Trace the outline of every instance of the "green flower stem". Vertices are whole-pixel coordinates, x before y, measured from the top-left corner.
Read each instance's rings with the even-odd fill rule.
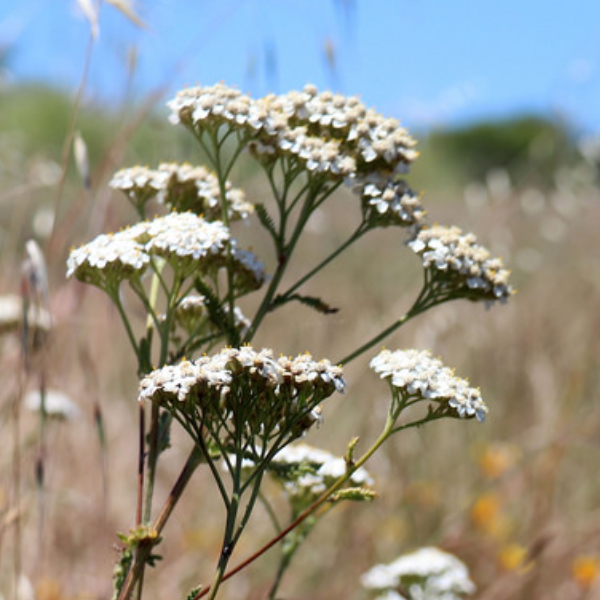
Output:
[[[379,343],[410,320],[429,309],[450,299],[446,296],[442,297],[438,296],[427,275],[427,271],[424,272],[424,282],[419,295],[408,312],[389,326],[340,361],[336,363],[346,365],[353,360]]]
[[[258,496],[259,500],[263,506],[276,532],[280,532],[282,528],[278,521],[277,516],[267,497],[259,491]]]
[[[299,545],[297,543],[282,554],[280,560],[274,580],[269,592],[268,600],[275,600],[284,574],[288,567]]]
[[[394,411],[389,414],[383,431],[368,451],[342,476],[325,492],[312,504],[299,515],[293,522],[259,550],[232,570],[219,576],[218,585],[233,576],[255,560],[280,541],[289,533],[299,525],[325,503],[329,500],[330,496],[340,488],[351,478],[352,474],[368,460],[394,432],[394,424],[403,407],[403,404]],[[212,586],[208,586],[202,590],[195,596],[193,600],[197,600],[205,596],[212,590]],[[215,593],[212,593],[208,600],[214,600]]]
[[[159,540],[159,535],[165,526],[184,490],[202,459],[202,453],[198,447],[194,446],[180,474],[151,529],[155,534],[155,539]],[[137,550],[134,564],[128,573],[124,583],[119,594],[118,600],[128,600],[136,584],[141,581],[145,566],[154,546],[153,544],[145,544]]]
[[[326,266],[350,246],[363,236],[368,230],[363,221],[353,234],[337,249],[301,278],[284,293],[281,296],[282,301],[284,301],[291,296],[294,292]]]
[[[279,284],[289,264],[289,258],[293,252],[300,236],[313,209],[314,199],[308,199],[304,206],[293,233],[287,243],[282,242],[283,250],[282,254],[278,259],[278,265],[274,275],[250,327],[244,338],[243,343],[249,343],[253,337],[266,315],[271,309],[271,305]]]
[[[107,289],[106,291],[115,304],[125,327],[128,338],[138,360],[138,369],[142,368],[141,361],[140,350],[137,343],[129,320],[120,299],[118,289],[114,291]]]

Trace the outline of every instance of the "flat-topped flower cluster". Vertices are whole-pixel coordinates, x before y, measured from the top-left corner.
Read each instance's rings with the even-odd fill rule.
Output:
[[[182,123],[195,131],[226,125],[246,135],[252,142],[252,150],[265,158],[284,154],[301,162],[308,171],[335,177],[351,177],[365,171],[381,170],[392,173],[405,173],[409,164],[419,155],[414,149],[415,141],[396,119],[386,118],[365,106],[357,97],[347,97],[329,92],[319,92],[315,86],[308,85],[301,91],[293,91],[280,96],[270,95],[256,100],[221,83],[213,86],[186,88],[167,104],[172,111],[171,119],[173,123]]]
[[[453,371],[447,367],[438,359],[432,357],[430,352],[411,349],[394,351],[384,350],[371,360],[370,366],[381,378],[388,379],[392,387],[399,391],[406,399],[425,400],[431,400],[447,406],[458,416],[462,418],[475,416],[479,422],[484,420],[488,410],[481,397],[480,389],[470,386],[467,380],[455,376]]]
[[[200,422],[216,431],[227,425],[225,419],[229,420],[234,427],[249,428],[255,434],[295,430],[297,436],[319,419],[315,410],[320,402],[335,392],[343,393],[346,385],[341,367],[332,365],[328,360],[314,361],[308,352],[293,358],[281,356],[275,360],[272,350],[266,349],[255,351],[250,345],[237,348],[226,348],[210,356],[204,356],[192,361],[185,360],[175,365],[168,365],[147,375],[140,383],[139,400],[149,400],[179,412],[200,417]]]
[[[282,484],[285,491],[295,503],[301,500],[303,504],[308,504],[328,489],[336,480],[344,475],[348,469],[348,465],[345,459],[334,455],[324,450],[301,443],[297,443],[284,448],[276,454],[270,463],[268,469]],[[348,485],[360,488],[372,486],[374,481],[367,470],[361,467],[353,471],[348,481]]]
[[[505,301],[513,292],[501,260],[456,227],[428,226],[420,196],[402,178],[417,157],[414,140],[396,119],[387,119],[355,98],[317,90],[312,84],[299,91],[255,99],[223,84],[185,89],[169,102],[170,121],[190,129],[213,171],[201,166],[164,162],[154,169],[140,166],[117,171],[109,186],[124,193],[143,221],[115,233],[104,234],[69,253],[66,275],[105,289],[117,307],[137,358],[141,379],[137,401],[152,403],[151,426],[140,447],[140,459],[148,475],[138,512],[150,520],[156,467],[174,418],[190,436],[195,446],[172,492],[180,496],[194,468],[208,464],[227,513],[222,549],[211,595],[214,599],[232,552],[253,510],[264,475],[272,476],[283,488],[295,521],[278,535],[285,540],[280,567],[270,597],[276,597],[277,586],[295,551],[319,518],[340,499],[371,500],[376,496],[364,464],[392,434],[445,417],[485,419],[488,410],[479,391],[426,351],[381,351],[369,365],[391,388],[390,408],[382,433],[361,458],[353,458],[358,437],[350,441],[344,459],[295,441],[321,419],[321,402],[346,388],[342,368],[325,359],[317,361],[309,354],[276,357],[271,349],[254,350],[249,344],[268,315],[292,301],[323,313],[335,312],[324,299],[304,293],[306,284],[351,245],[376,228],[394,226],[408,229],[408,246],[423,262],[423,286],[409,312],[347,354],[344,364],[365,353],[406,322],[438,304],[460,298],[491,303]],[[462,564],[433,548],[386,565],[379,565],[363,577],[364,586],[379,590],[387,600],[400,600],[407,589],[412,600],[453,600],[473,590]],[[319,263],[298,276],[288,266],[311,217],[341,185],[347,185],[359,197],[360,221],[348,238],[319,258]],[[272,244],[274,271],[249,321],[237,304],[242,295],[259,289],[268,279],[261,261],[232,237],[230,224],[254,214]],[[273,201],[252,203],[228,179],[244,150],[254,155],[268,182]],[[115,596],[126,599],[143,580],[143,567],[153,561],[153,548],[147,558],[137,554],[123,581],[116,577]],[[145,328],[133,327],[119,286],[125,280],[145,313]],[[145,221],[150,201],[165,206],[170,213]],[[221,460],[232,481],[225,483],[215,462]],[[410,407],[422,401],[423,414],[413,419]],[[130,558],[137,543],[132,537],[122,560]],[[289,274],[300,277],[290,286],[285,279]],[[145,430],[144,411],[140,411],[140,431]]]
[[[482,299],[492,302],[498,300],[504,303],[513,293],[513,288],[507,283],[511,272],[505,268],[501,259],[492,257],[486,248],[478,244],[476,236],[471,233],[463,234],[459,227],[447,227],[436,225],[429,228],[424,228],[407,244],[413,251],[421,256],[425,268],[433,270],[445,280],[448,288],[458,293],[462,290],[465,296],[475,300]]]
[[[67,277],[74,276],[80,280],[104,287],[135,276],[140,276],[151,262],[153,257],[161,257],[166,260],[185,277],[192,273],[199,275],[217,270],[227,263],[227,243],[233,244],[234,249],[231,253],[231,262],[244,290],[257,289],[264,283],[266,276],[262,264],[250,252],[237,249],[228,229],[219,221],[210,222],[190,212],[178,213],[173,212],[150,221],[144,221],[113,234],[102,234],[89,243],[71,251],[67,261]]]
[[[475,586],[469,576],[468,568],[456,556],[435,547],[427,547],[401,556],[391,563],[377,565],[362,575],[361,580],[363,587],[378,591],[377,600],[460,600],[475,592]]]

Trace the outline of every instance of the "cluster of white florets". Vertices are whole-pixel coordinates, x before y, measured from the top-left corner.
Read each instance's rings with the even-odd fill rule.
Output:
[[[477,243],[475,234],[470,233],[464,234],[458,227],[435,226],[423,229],[407,244],[414,252],[420,255],[425,268],[435,271],[439,279],[446,279],[449,290],[474,300],[497,301],[506,301],[513,293],[513,288],[507,283],[511,272],[505,268],[501,259],[492,257],[487,249]]]
[[[192,273],[200,275],[223,266],[228,262],[226,249],[228,242],[234,243],[227,228],[220,221],[208,222],[198,215],[188,213],[170,213],[150,221],[145,221],[113,234],[102,234],[89,243],[71,251],[67,261],[67,277],[74,276],[81,280],[103,287],[142,274],[150,263],[153,256],[160,256],[168,261],[185,276]],[[231,261],[235,272],[239,272],[239,278],[246,286],[245,290],[258,288],[267,279],[259,259],[250,260],[248,251],[235,250],[232,254]]]
[[[121,190],[135,206],[141,209],[153,197],[160,203],[181,212],[190,210],[210,221],[222,218],[223,203],[227,205],[229,220],[245,219],[253,212],[254,206],[246,200],[243,190],[233,187],[229,181],[225,182],[225,203],[222,202],[220,185],[217,176],[204,167],[175,163],[162,163],[155,169],[138,166],[117,171],[109,184],[113,189]]]
[[[266,158],[284,156],[296,158],[308,171],[324,174],[330,177],[351,179],[361,172],[379,170],[393,174],[406,172],[409,165],[418,155],[414,148],[415,142],[397,120],[386,118],[365,106],[355,97],[347,97],[329,92],[318,92],[314,86],[308,85],[301,91],[295,91],[279,96],[270,95],[256,100],[222,84],[212,86],[187,88],[180,92],[167,104],[172,112],[170,119],[174,123],[182,123],[196,131],[225,125],[244,132],[253,152]]]
[[[387,177],[383,177],[378,172],[358,179],[353,187],[355,192],[360,196],[363,204],[363,209],[367,214],[367,219],[374,224],[386,226],[391,225],[399,225],[405,227],[420,226],[426,214],[421,202],[421,195],[414,192],[405,181]]]
[[[268,468],[283,485],[285,492],[293,499],[301,498],[308,502],[322,494],[338,479],[347,472],[348,466],[345,459],[334,455],[324,450],[305,444],[293,444],[284,448],[275,455]],[[360,488],[373,485],[373,480],[367,471],[361,467],[354,471],[348,480],[347,485]]]
[[[212,424],[218,429],[227,417],[236,426],[248,427],[253,434],[293,429],[299,435],[315,421],[310,417],[318,403],[335,392],[343,392],[345,387],[342,369],[333,365],[327,360],[315,361],[307,353],[294,358],[281,357],[275,360],[270,349],[255,351],[250,345],[239,348],[226,348],[211,356],[203,356],[193,361],[185,360],[178,364],[163,367],[150,373],[140,383],[139,400],[150,400],[172,408],[194,418],[208,426]]]
[[[447,367],[438,359],[432,357],[429,351],[403,350],[394,351],[384,350],[371,360],[370,367],[382,378],[388,379],[393,387],[401,391],[403,395],[412,399],[432,400],[447,405],[461,418],[476,417],[479,422],[484,420],[488,410],[481,397],[480,389],[469,386],[469,381],[455,376],[453,371]]]
[[[461,600],[475,591],[475,586],[469,576],[468,568],[456,556],[433,547],[426,547],[414,552],[403,555],[391,563],[377,565],[361,576],[362,587],[380,592],[376,600]],[[402,589],[403,595],[396,590]]]

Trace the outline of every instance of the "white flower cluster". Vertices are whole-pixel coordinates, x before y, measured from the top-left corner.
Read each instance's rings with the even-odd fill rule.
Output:
[[[347,466],[344,458],[337,457],[327,451],[304,444],[294,444],[285,447],[277,453],[268,467],[282,480],[285,491],[292,497],[318,497],[340,477],[346,473]],[[374,483],[367,471],[361,467],[354,472],[348,481],[348,485],[359,487],[370,486]]]
[[[482,399],[480,389],[470,387],[468,381],[455,376],[453,371],[447,367],[439,360],[432,357],[430,352],[411,349],[405,351],[399,350],[395,351],[383,350],[371,360],[370,367],[382,378],[386,378],[390,380],[391,385],[411,397],[415,397],[447,404],[462,418],[475,416],[477,420],[481,422],[485,419],[488,409]]]
[[[345,388],[342,369],[332,365],[328,360],[314,361],[307,353],[294,358],[281,357],[274,360],[272,350],[264,349],[258,352],[248,345],[240,348],[226,348],[211,356],[203,356],[193,361],[184,360],[177,365],[166,366],[150,373],[140,383],[139,400],[149,400],[172,405],[175,410],[187,411],[190,407],[195,411],[199,411],[203,422],[222,423],[224,418],[238,414],[251,423],[254,432],[258,426],[285,428],[301,424],[302,419],[310,415],[318,403],[336,391],[343,392]],[[310,425],[314,420],[308,419]]]
[[[463,234],[458,227],[435,226],[420,230],[416,237],[408,243],[409,247],[422,258],[424,267],[444,274],[448,279],[448,284],[454,292],[466,292],[467,297],[474,300],[481,299],[491,302],[496,301],[505,301],[514,293],[508,282],[510,271],[505,268],[500,258],[492,258],[486,248],[476,243],[476,236],[471,233]]]
[[[421,195],[416,193],[402,180],[397,181],[388,177],[382,177],[378,172],[358,179],[353,190],[362,198],[364,208],[370,213],[370,219],[384,225],[396,224],[404,227],[417,226],[422,222],[426,214],[421,202]]]
[[[153,256],[162,256],[185,275],[198,271],[203,272],[224,266],[226,262],[226,246],[230,239],[229,230],[219,221],[209,222],[191,212],[181,213],[174,212],[150,221],[145,221],[113,234],[102,234],[89,243],[71,251],[67,261],[67,277],[75,276],[79,279],[103,287],[143,273]],[[260,287],[266,278],[262,265],[258,259],[249,257],[250,253],[236,249],[235,244],[232,259],[234,272],[243,286],[243,292]]]
[[[383,564],[377,565],[361,576],[361,582],[363,587],[383,592],[378,598],[378,600],[453,600],[462,600],[465,596],[473,594],[475,590],[475,586],[469,576],[468,568],[458,558],[451,554],[434,547],[426,547],[412,553],[403,555],[390,564]],[[408,593],[408,597],[401,595],[398,590]]]
[[[174,258],[190,258],[195,261],[209,256],[222,254],[230,235],[229,230],[219,221],[209,222],[192,213],[178,213],[174,212],[144,223],[145,227],[141,239],[147,239],[144,248],[148,253],[162,256],[167,259]]]
[[[265,272],[263,263],[259,260],[253,252],[246,250],[240,249],[233,239],[232,244],[232,257],[234,264],[235,288],[241,290],[252,290],[259,289],[269,278],[268,274]]]
[[[23,327],[24,306],[22,297],[12,294],[0,296],[0,334],[16,331]],[[50,313],[45,308],[36,306],[29,306],[27,313],[27,326],[35,333],[46,333],[51,329],[52,321]]]
[[[173,123],[182,123],[196,130],[227,124],[231,127],[245,132],[254,152],[265,157],[285,155],[297,157],[309,171],[327,174],[334,178],[353,178],[358,172],[379,170],[391,173],[404,173],[419,154],[414,150],[415,142],[397,120],[385,118],[363,104],[355,97],[347,97],[329,92],[319,93],[314,86],[308,85],[301,91],[295,91],[279,96],[270,95],[257,100],[221,84],[208,87],[195,87],[182,90],[167,104],[172,112],[170,119]]]
[[[108,282],[119,282],[134,275],[143,273],[150,261],[150,256],[145,250],[142,244],[136,241],[133,235],[137,231],[136,227],[113,234],[101,234],[89,243],[71,251],[67,260],[67,277],[75,276],[80,280],[104,287]]]
[[[56,390],[46,390],[43,400],[39,390],[34,390],[26,394],[24,401],[27,409],[36,412],[42,412],[42,406],[46,417],[58,420],[69,420],[79,416],[80,411],[76,403],[64,393]]]
[[[205,167],[174,163],[162,163],[155,169],[138,166],[117,171],[109,184],[112,188],[122,190],[135,206],[142,208],[148,200],[155,197],[157,201],[181,212],[189,210],[197,214],[201,214],[205,219],[211,221],[221,218],[221,193],[218,178]],[[232,187],[231,182],[226,182],[226,200],[230,220],[245,219],[253,212],[254,206],[246,200],[243,190]]]

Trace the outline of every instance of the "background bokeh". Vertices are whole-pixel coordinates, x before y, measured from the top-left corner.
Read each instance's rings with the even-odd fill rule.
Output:
[[[33,358],[28,374],[23,372],[18,333],[0,336],[0,429],[4,442],[0,457],[0,594],[11,599],[15,527],[21,526],[23,569],[38,600],[109,597],[117,531],[127,531],[134,519],[137,451],[136,365],[115,310],[99,292],[63,278],[68,248],[135,221],[128,203],[105,186],[117,168],[169,160],[201,160],[191,136],[167,123],[164,102],[185,83],[225,81],[257,96],[301,87],[307,82],[355,95],[387,115],[397,117],[418,137],[421,154],[408,180],[421,191],[431,220],[471,231],[511,267],[518,292],[508,305],[491,309],[460,302],[435,309],[388,339],[386,346],[429,348],[481,388],[491,412],[484,424],[444,421],[400,436],[369,464],[380,496],[374,505],[340,505],[313,531],[281,589],[282,598],[368,599],[357,578],[370,567],[424,545],[435,544],[455,553],[468,565],[482,600],[600,598],[597,576],[600,563],[600,444],[600,248],[599,243],[600,85],[597,31],[600,9],[592,2],[464,2],[210,2],[155,1],[132,4],[133,19],[107,2],[90,4],[101,9],[95,38],[90,42],[90,21],[81,15],[84,2],[3,2],[0,11],[0,43],[3,47],[0,99],[0,294],[17,294],[25,240],[35,238],[46,251],[53,327],[47,356]],[[419,287],[419,266],[400,233],[386,230],[359,244],[328,269],[307,289],[341,310],[327,317],[295,305],[273,316],[254,343],[291,354],[305,350],[335,360],[408,309]],[[165,532],[164,564],[148,577],[146,591],[151,598],[182,598],[192,584],[210,580],[222,526],[216,495],[201,472]],[[379,433],[387,404],[385,387],[366,369],[366,360],[348,367],[349,393],[324,405],[324,423],[306,439],[340,455],[351,436],[360,435],[365,445]],[[49,387],[67,393],[81,409],[78,418],[49,425],[41,448],[38,415],[24,411],[15,471],[13,402],[20,389],[39,388],[42,371]],[[289,276],[300,274],[350,229],[358,215],[356,198],[342,191],[316,218]],[[268,554],[223,587],[222,598],[264,598],[276,561]],[[188,448],[185,439],[177,434],[160,472],[159,494],[166,495]],[[265,198],[267,184],[249,157],[231,177],[252,197]],[[242,559],[270,537],[268,518],[259,510],[236,552]],[[85,187],[71,155],[72,132],[78,131],[88,148],[91,184]],[[269,265],[268,246],[247,226],[236,231]],[[22,508],[17,515],[11,500],[16,476],[22,481]],[[43,496],[34,475],[40,462],[46,467]],[[106,441],[102,445],[97,425],[100,414]]]

